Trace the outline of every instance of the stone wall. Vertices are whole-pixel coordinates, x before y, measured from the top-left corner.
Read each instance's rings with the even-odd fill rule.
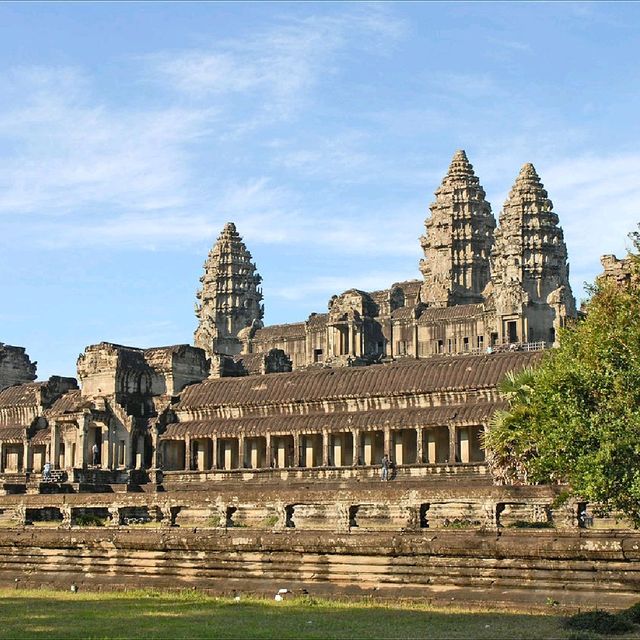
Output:
[[[23,347],[10,346],[0,342],[0,390],[16,384],[20,384],[33,381],[36,377],[36,363],[31,361]]]
[[[53,586],[68,589],[72,582],[85,589],[158,587],[202,589],[220,593],[258,593],[271,596],[282,587],[299,593],[419,598],[437,602],[462,601],[547,606],[551,600],[566,606],[625,606],[635,601],[640,579],[640,534],[630,530],[604,531],[581,526],[576,503],[557,507],[554,501],[561,488],[537,487],[499,488],[477,479],[390,482],[383,485],[373,479],[342,481],[283,478],[275,474],[261,482],[233,480],[211,486],[201,482],[190,488],[181,480],[163,485],[164,491],[19,495],[5,495],[0,502],[0,585],[18,588]]]

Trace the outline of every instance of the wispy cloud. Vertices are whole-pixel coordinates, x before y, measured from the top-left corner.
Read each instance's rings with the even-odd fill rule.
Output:
[[[384,54],[390,45],[404,34],[406,27],[405,23],[390,13],[384,4],[363,4],[348,12],[331,15],[313,15],[297,19],[283,19],[276,26],[239,39],[220,41],[210,48],[187,51],[181,53],[169,52],[148,56],[150,78],[157,82],[196,99],[231,94],[249,94],[255,97],[270,117],[286,117],[306,103],[309,92],[323,77],[337,73],[336,58],[348,47]]]
[[[74,213],[101,206],[140,210],[163,209],[177,206],[184,201],[188,190],[188,144],[206,133],[214,114],[211,110],[170,108],[141,111],[112,109],[91,97],[87,79],[74,69],[28,68],[15,71],[3,94],[19,94],[19,98],[0,108],[0,139],[6,152],[0,156],[0,213],[44,215]]]

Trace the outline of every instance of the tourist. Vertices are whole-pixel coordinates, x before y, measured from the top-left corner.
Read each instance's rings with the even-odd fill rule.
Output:
[[[388,455],[384,454],[381,465],[381,481],[389,481],[389,476],[390,460]]]
[[[98,466],[99,462],[99,448],[97,444],[98,443],[94,443],[92,447],[92,463],[94,466]]]
[[[43,480],[47,482],[51,480],[51,473],[52,467],[51,463],[47,461],[44,466],[43,469]]]

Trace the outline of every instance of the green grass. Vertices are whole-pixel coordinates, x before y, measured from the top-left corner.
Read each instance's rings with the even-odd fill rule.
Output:
[[[231,598],[215,598],[195,592],[168,593],[153,591],[94,593],[84,592],[76,593],[48,591],[0,590],[0,638],[337,638],[358,638],[501,639],[521,639],[572,638],[572,633],[562,627],[562,618],[556,615],[513,613],[494,611],[469,612],[458,609],[438,609],[425,605],[400,601],[393,604],[320,600],[304,597],[277,602],[241,596],[239,604]],[[624,638],[640,637],[627,634]]]

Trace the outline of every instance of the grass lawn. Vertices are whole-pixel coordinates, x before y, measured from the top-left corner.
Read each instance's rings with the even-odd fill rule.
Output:
[[[192,592],[172,593],[145,591],[118,593],[84,593],[0,590],[0,638],[288,638],[363,638],[498,639],[527,638],[536,639],[576,637],[561,628],[559,615],[495,612],[465,612],[458,609],[437,609],[424,605],[398,602],[391,604],[333,601],[302,598],[278,602],[245,597],[238,603],[229,598],[216,598]]]

